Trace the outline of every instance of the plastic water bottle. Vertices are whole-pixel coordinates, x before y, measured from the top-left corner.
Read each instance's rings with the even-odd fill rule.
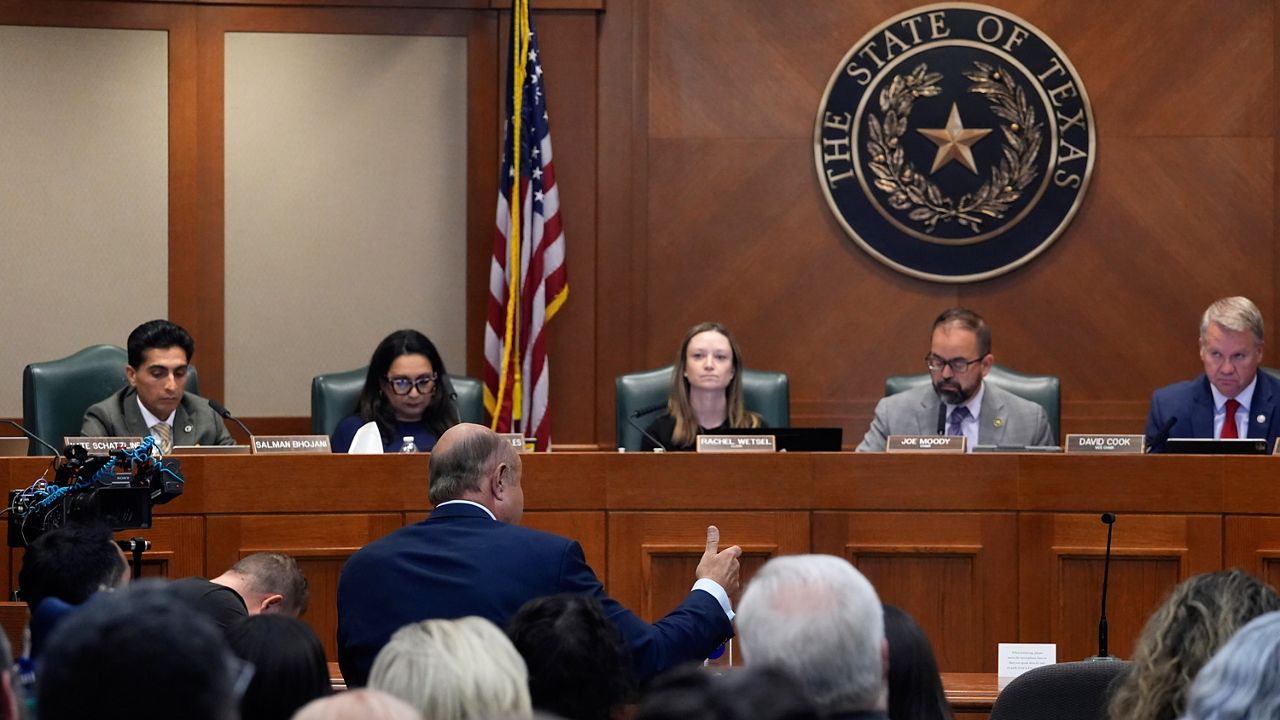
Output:
[[[413,436],[406,436],[402,438],[402,447],[399,452],[402,453],[417,453],[418,449]]]

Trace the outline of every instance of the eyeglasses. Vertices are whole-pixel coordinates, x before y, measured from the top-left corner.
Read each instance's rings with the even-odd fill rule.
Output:
[[[949,360],[941,358],[935,354],[931,353],[925,356],[925,364],[929,371],[934,372],[940,372],[945,367],[949,366],[953,373],[958,375],[964,373],[972,365],[980,363],[983,359],[982,357],[972,359],[954,358]]]
[[[422,376],[414,380],[404,377],[386,377],[384,379],[394,394],[401,395],[409,395],[412,389],[416,388],[420,394],[426,395],[438,378],[438,373],[433,373],[429,375]]]

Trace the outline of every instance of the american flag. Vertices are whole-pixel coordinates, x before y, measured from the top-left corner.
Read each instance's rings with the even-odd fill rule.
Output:
[[[538,45],[529,12],[528,0],[514,0],[512,11],[512,66],[508,77],[506,133],[497,206],[495,243],[489,282],[490,295],[485,341],[485,402],[496,432],[519,432],[534,440],[538,451],[550,449],[549,373],[545,327],[567,298],[568,293],[563,232]]]

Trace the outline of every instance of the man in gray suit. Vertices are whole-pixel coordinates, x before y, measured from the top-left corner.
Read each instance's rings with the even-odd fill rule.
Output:
[[[135,437],[154,436],[163,453],[177,445],[231,445],[235,443],[220,417],[210,406],[207,400],[185,390],[194,343],[187,331],[168,320],[152,320],[134,329],[127,341],[128,365],[125,370],[130,385],[87,409],[81,429],[81,436],[118,436]]]
[[[954,308],[943,312],[933,323],[930,353],[925,357],[932,383],[881,399],[877,405],[872,423],[857,451],[884,451],[889,435],[964,435],[971,450],[974,445],[1056,446],[1044,408],[983,381],[995,361],[991,351],[991,330],[981,316],[967,309]]]

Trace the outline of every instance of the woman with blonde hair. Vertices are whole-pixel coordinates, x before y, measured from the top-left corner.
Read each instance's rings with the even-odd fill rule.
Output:
[[[765,425],[759,415],[746,409],[742,388],[743,369],[740,348],[727,327],[717,322],[705,322],[694,326],[686,333],[673,367],[672,382],[666,413],[655,420],[649,427],[642,448],[646,451],[657,449],[656,438],[666,450],[692,450],[698,434],[715,432],[733,428],[756,428]]]
[[[1115,720],[1175,720],[1185,711],[1189,689],[1198,672],[1240,627],[1259,615],[1280,609],[1280,596],[1256,578],[1238,569],[1195,576],[1178,585],[1148,621],[1134,651],[1131,667],[1119,680],[1109,705],[1109,715]]]
[[[391,694],[409,703],[430,720],[473,720],[495,716],[529,718],[532,714],[526,665],[506,635],[488,620],[474,616],[451,620],[428,620],[404,626],[393,634],[389,642],[376,657],[369,678],[369,687]]]

